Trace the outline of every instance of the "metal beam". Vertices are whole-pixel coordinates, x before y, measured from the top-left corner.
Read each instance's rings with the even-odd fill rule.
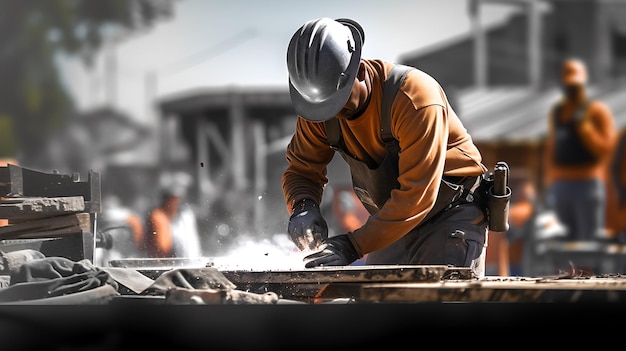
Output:
[[[247,188],[248,184],[246,176],[246,152],[245,148],[249,145],[246,141],[245,134],[245,113],[241,95],[239,94],[233,94],[231,97],[231,105],[229,111],[229,118],[231,122],[231,143],[232,157],[231,162],[232,170],[232,174],[234,182],[234,189],[237,191],[243,191]]]
[[[527,0],[528,28],[528,36],[527,40],[528,52],[528,65],[529,83],[532,89],[540,89],[542,70],[542,57],[541,42],[542,28],[541,13],[538,0]]]

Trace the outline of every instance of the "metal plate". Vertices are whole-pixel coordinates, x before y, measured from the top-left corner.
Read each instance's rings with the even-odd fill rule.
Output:
[[[328,299],[349,298],[357,296],[364,284],[379,283],[402,283],[439,282],[443,280],[468,280],[472,278],[471,269],[450,267],[443,265],[362,265],[358,266],[334,266],[299,269],[280,269],[244,270],[223,268],[218,270],[239,290],[257,293],[275,292],[283,299],[288,299],[309,302],[317,302]],[[157,279],[160,275],[169,270],[179,268],[194,268],[213,267],[214,263],[220,261],[218,257],[206,258],[147,258],[115,260],[109,261],[110,266],[115,267],[132,268],[152,279]]]
[[[455,279],[464,279],[470,277],[470,269],[453,269],[444,265],[368,265],[364,266],[347,266],[319,267],[300,270],[270,270],[258,271],[248,270],[220,271],[233,282],[262,283],[314,283],[318,284],[325,283],[350,282],[412,282],[439,281],[446,278],[446,274],[453,275]]]
[[[214,265],[213,264],[213,259],[208,257],[202,257],[200,258],[146,258],[122,259],[112,260],[108,262],[109,266],[114,267],[144,269],[157,269],[162,271],[177,268],[202,268]]]
[[[241,270],[231,271],[225,270],[221,271],[224,276],[236,285],[238,289],[257,293],[276,292],[281,298],[312,302],[322,299],[352,298],[357,294],[363,284],[381,282],[436,282],[447,279],[471,279],[471,270],[467,268],[453,268],[443,265],[369,265],[364,266],[346,266],[322,267],[299,270],[271,270],[261,271]],[[332,288],[332,297],[325,293],[328,288]]]

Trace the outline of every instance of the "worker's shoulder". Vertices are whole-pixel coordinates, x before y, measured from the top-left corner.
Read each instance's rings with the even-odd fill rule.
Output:
[[[394,63],[377,59],[369,59],[371,60],[364,59],[363,61],[370,69],[374,74],[374,80],[378,79],[383,82],[390,78],[392,69],[397,66],[408,68],[408,71],[405,77],[404,82],[401,86],[400,89],[412,87],[413,88],[419,88],[421,93],[426,93],[431,92],[438,93],[442,90],[440,84],[434,77],[418,68],[413,66]]]
[[[416,109],[431,105],[437,105],[446,106],[446,98],[443,89],[437,80],[429,74],[417,68],[413,67],[408,72],[403,83],[399,89],[409,98]]]
[[[588,110],[589,112],[599,116],[610,117],[612,114],[610,107],[603,101],[599,99],[590,99],[588,105]]]
[[[441,86],[437,80],[429,74],[413,66],[407,66],[410,68],[405,77],[403,82],[400,86],[395,101],[398,102],[398,98],[410,102],[416,110],[426,106],[433,105],[437,105],[446,106],[446,99],[445,94]],[[396,64],[378,59],[368,60],[362,60],[369,68],[370,73],[373,73],[374,83],[378,80],[382,85],[390,77],[390,73],[392,69]],[[403,99],[399,96],[405,96]]]

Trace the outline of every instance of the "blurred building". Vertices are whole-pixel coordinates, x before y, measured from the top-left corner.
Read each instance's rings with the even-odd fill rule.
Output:
[[[605,101],[614,112],[617,126],[622,129],[626,122],[626,3],[622,0],[468,0],[468,15],[473,25],[472,31],[464,35],[428,48],[404,54],[398,61],[419,68],[434,76],[449,93],[451,102],[482,151],[486,165],[491,167],[499,160],[506,160],[512,168],[512,178],[530,178],[541,188],[541,159],[543,139],[547,130],[547,116],[550,106],[561,95],[558,87],[560,67],[563,59],[573,56],[581,58],[588,64],[590,79],[590,95]],[[488,28],[481,25],[481,9],[493,4],[514,6],[519,9],[508,20]]]
[[[199,205],[199,217],[207,219],[206,229],[225,241],[236,234],[246,234],[250,232],[273,234],[283,230],[286,213],[280,185],[280,175],[285,168],[284,153],[293,125],[294,116],[287,90],[258,89],[246,90],[215,89],[206,91],[196,91],[165,99],[158,104],[161,115],[162,144],[160,152],[162,165],[172,168],[193,166],[189,170],[195,179],[190,190],[190,199]],[[178,152],[170,147],[178,141],[184,142],[187,152]]]
[[[281,88],[216,89],[186,92],[162,100],[159,105],[162,135],[161,164],[170,167],[192,165],[191,173],[195,179],[190,192],[193,199],[199,206],[199,217],[208,219],[207,229],[226,241],[228,236],[239,234],[271,235],[285,232],[288,218],[280,181],[286,167],[285,150],[294,131],[296,114],[292,107],[287,87]],[[168,146],[178,141],[185,143],[188,153],[176,153]],[[343,178],[349,183],[349,177],[335,177],[333,173],[347,171],[339,166],[329,169],[330,178]]]
[[[138,197],[149,197],[158,179],[155,175],[156,163],[152,151],[154,147],[153,130],[113,107],[104,106],[78,113],[70,117],[64,126],[53,132],[47,142],[47,146],[36,159],[24,160],[22,166],[48,172],[57,171],[64,174],[72,174],[77,173],[81,176],[86,176],[89,170],[100,172],[102,196],[113,195],[117,197],[127,206],[136,205]]]

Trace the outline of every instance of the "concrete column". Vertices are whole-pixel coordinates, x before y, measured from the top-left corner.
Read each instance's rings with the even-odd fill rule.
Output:
[[[606,20],[607,14],[602,12],[608,10],[601,7],[600,4],[594,4],[593,9],[593,23],[595,24],[592,28],[592,35],[593,55],[590,55],[588,65],[590,82],[595,83],[603,82],[611,79],[614,72],[612,70],[614,67],[611,38],[611,26],[610,22]]]
[[[177,135],[178,125],[181,117],[176,115],[169,115],[163,119],[162,132],[162,136],[163,146],[160,151],[164,156],[167,164],[171,162],[176,161],[177,157],[176,152],[176,147],[178,143]]]
[[[208,194],[211,189],[207,189],[207,185],[211,183],[210,174],[210,165],[208,135],[206,131],[207,126],[205,115],[201,115],[196,118],[196,158],[195,162],[198,167],[196,167],[196,175],[199,199],[199,204],[204,204],[208,199]]]
[[[246,178],[246,151],[247,145],[245,137],[245,113],[241,95],[236,92],[232,95],[229,114],[231,125],[231,148],[232,156],[231,160],[232,174],[234,182],[234,190],[238,191],[242,191],[246,189],[248,185],[248,182]]]
[[[254,222],[255,228],[264,228],[264,199],[267,186],[267,143],[265,135],[265,125],[260,121],[255,121],[252,126],[253,127],[254,153],[255,172],[254,173],[254,196]]]
[[[529,83],[532,89],[539,89],[541,84],[542,66],[542,56],[541,49],[542,45],[541,41],[542,25],[540,7],[539,1],[535,0],[531,0],[527,2],[528,25],[528,65]]]
[[[487,83],[487,51],[485,33],[480,22],[480,10],[481,0],[469,0],[468,5],[469,14],[474,41],[474,74],[475,86],[478,88],[484,88]]]

